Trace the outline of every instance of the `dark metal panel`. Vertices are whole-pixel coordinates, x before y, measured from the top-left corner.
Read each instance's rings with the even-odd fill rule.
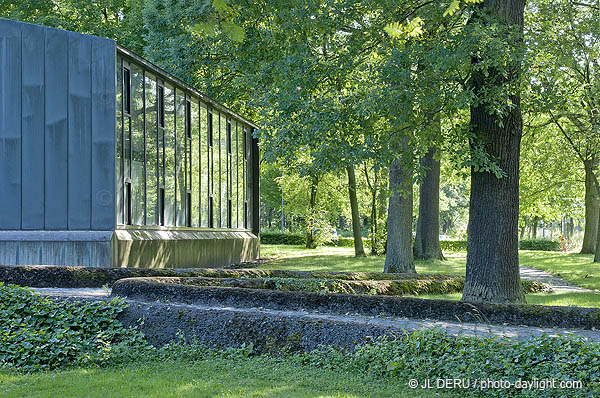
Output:
[[[115,150],[116,146],[115,137],[116,121],[115,123],[116,85],[115,79],[116,47],[115,42],[106,39],[94,38],[92,42],[92,101],[91,105],[92,113],[91,117],[92,129],[92,219],[91,226],[93,230],[103,230],[112,229],[116,227],[115,188]]]
[[[76,33],[68,32],[68,41],[68,155],[68,230],[74,230],[91,229],[91,222],[91,109],[91,38]]]
[[[24,24],[22,34],[22,55],[23,59],[22,70],[22,170],[22,229],[44,229],[44,36],[45,28],[35,25]]]
[[[45,33],[45,150],[45,228],[51,230],[62,230],[67,229],[67,211],[68,207],[67,196],[67,158],[68,136],[67,113],[67,61],[68,57],[67,44],[67,31],[47,29]]]
[[[0,27],[0,229],[21,229],[21,223],[21,91],[22,78],[21,73],[22,62],[21,53],[21,32],[22,24],[6,20],[0,20]]]

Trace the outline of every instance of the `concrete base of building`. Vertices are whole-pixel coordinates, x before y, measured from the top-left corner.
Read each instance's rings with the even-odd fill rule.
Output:
[[[260,252],[259,238],[251,232],[245,231],[153,230],[126,229],[113,231],[0,231],[0,265],[50,265],[104,267],[171,268],[219,267],[258,259]]]
[[[123,267],[154,268],[183,268],[206,267],[220,267],[254,260],[259,257],[259,238],[250,232],[240,231],[153,230],[116,230],[113,245],[113,258],[114,266]]]

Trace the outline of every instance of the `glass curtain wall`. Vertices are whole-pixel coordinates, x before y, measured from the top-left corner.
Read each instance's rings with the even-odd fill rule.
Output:
[[[159,221],[158,218],[158,184],[157,164],[158,156],[157,129],[157,87],[156,78],[152,75],[145,73],[145,99],[146,149],[146,225],[157,225]]]
[[[117,62],[116,131],[116,158],[117,222],[121,225],[159,225],[184,227],[247,228],[246,168],[248,135],[243,124],[170,83],[163,81],[151,72],[118,56]]]

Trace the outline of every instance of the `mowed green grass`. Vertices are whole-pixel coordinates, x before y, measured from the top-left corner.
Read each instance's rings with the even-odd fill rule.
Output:
[[[318,271],[383,272],[385,256],[371,256],[360,258],[354,257],[354,249],[346,247],[320,247],[316,249],[307,249],[303,246],[281,245],[261,245],[261,257],[271,258],[275,260],[261,266],[262,269],[284,269],[289,270]],[[446,253],[447,261],[416,261],[417,273],[435,273],[465,275],[465,253]]]
[[[567,281],[579,286],[600,291],[600,263],[593,263],[593,254],[583,255],[575,253],[554,252],[520,251],[520,264],[543,270],[551,274],[559,276]]]
[[[545,271],[558,276],[576,285],[599,291],[599,293],[577,292],[562,292],[531,294],[527,295],[527,302],[531,304],[565,306],[596,307],[600,308],[600,264],[593,263],[593,256],[571,253],[532,251],[520,251],[520,264]],[[261,245],[261,256],[276,259],[271,262],[261,265],[263,269],[312,270],[327,271],[358,271],[379,272],[383,271],[385,257],[381,256],[371,256],[364,258],[355,258],[353,248],[325,247],[312,250],[300,246],[278,245]],[[446,261],[416,261],[416,269],[418,273],[426,274],[430,273],[465,275],[466,253],[445,253]],[[423,298],[430,298],[460,300],[460,293],[447,295],[419,296]]]
[[[30,374],[21,374],[0,370],[0,396],[4,398],[46,398],[50,397],[73,398],[135,398],[234,397],[287,397],[318,398],[400,397],[409,396],[419,398],[442,396],[448,397],[453,395],[426,391],[410,390],[407,385],[408,380],[379,379],[300,365],[293,362],[261,357],[228,359],[210,359],[199,361],[174,361],[158,363],[138,363],[118,368],[98,369],[81,369]]]
[[[526,299],[528,304],[544,305],[551,306],[566,306],[591,307],[600,308],[600,293],[578,292],[555,292],[551,293],[543,293],[527,294]],[[418,298],[452,300],[460,300],[461,296],[461,293],[452,293],[454,294],[442,295],[426,295],[418,296]]]

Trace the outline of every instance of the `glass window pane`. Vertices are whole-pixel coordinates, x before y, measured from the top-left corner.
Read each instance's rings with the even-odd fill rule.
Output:
[[[185,131],[185,96],[184,92],[180,90],[176,90],[176,188],[177,192],[176,203],[177,226],[186,226],[185,209],[186,194],[185,177],[185,146],[186,142]]]
[[[164,146],[165,168],[165,226],[175,226],[175,138],[175,92],[172,86],[165,85],[164,92],[165,114],[165,142]]]
[[[221,189],[220,193],[221,197],[221,210],[220,223],[221,228],[228,228],[228,164],[227,141],[227,121],[225,113],[220,113],[220,179],[221,177],[220,185]]]
[[[237,121],[232,120],[231,127],[231,164],[232,170],[230,174],[232,179],[231,185],[232,189],[231,197],[232,203],[232,228],[238,228],[238,178],[238,174],[237,161],[238,157],[237,150],[238,145],[237,138]]]
[[[242,132],[242,151],[243,155],[242,170],[243,181],[242,182],[243,193],[242,214],[242,219],[243,227],[246,228],[248,227],[247,222],[247,170],[247,158],[248,138],[248,134],[246,129],[244,125]]]
[[[153,75],[146,74],[145,79],[145,90],[146,138],[146,225],[158,225],[157,199],[158,195],[157,184],[157,88],[156,79]]]
[[[191,173],[192,209],[192,226],[196,227],[200,226],[200,209],[202,208],[201,199],[201,182],[200,155],[199,118],[199,108],[197,100],[193,99],[191,103],[191,121],[192,134],[191,153]]]
[[[219,114],[211,109],[208,114],[208,132],[209,154],[209,227],[218,227],[219,223],[218,223],[220,211],[219,202],[219,139],[218,141],[219,133]]]
[[[144,225],[144,220],[145,186],[145,165],[144,142],[144,82],[142,69],[132,64],[131,77],[131,105],[132,127],[132,223],[135,225]]]
[[[244,211],[244,177],[242,168],[244,163],[244,145],[242,141],[244,135],[242,130],[242,126],[240,123],[236,123],[237,137],[237,145],[236,149],[237,159],[237,198],[238,220],[238,228],[244,228],[244,219],[243,215]]]
[[[117,60],[117,79],[116,102],[116,172],[116,202],[117,224],[124,224],[123,211],[123,203],[124,187],[123,180],[124,176],[123,165],[123,131],[122,108],[123,77],[122,76],[122,60],[119,56]]]
[[[210,170],[209,165],[209,151],[207,125],[207,109],[205,104],[200,103],[200,162],[201,182],[200,187],[201,197],[200,201],[201,205],[201,227],[209,227],[208,215],[209,197],[209,174]]]

